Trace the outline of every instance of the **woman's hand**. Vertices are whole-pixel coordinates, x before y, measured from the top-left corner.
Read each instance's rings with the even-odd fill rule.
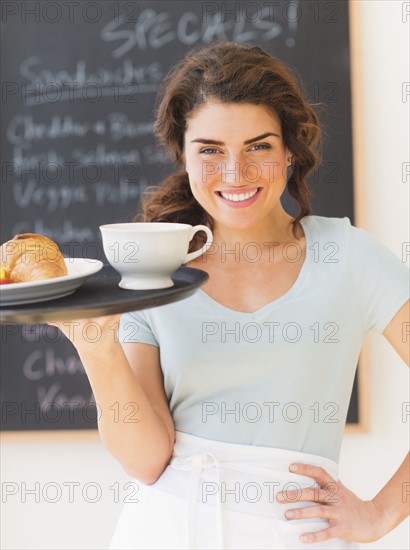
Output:
[[[118,343],[118,339],[117,335],[121,313],[113,315],[67,321],[56,321],[46,323],[57,328],[71,341],[78,351],[93,351],[101,353],[103,347]]]
[[[321,488],[310,488],[281,492],[277,496],[277,502],[287,504],[302,501],[318,502],[318,505],[288,510],[285,514],[288,519],[317,518],[326,518],[329,522],[329,527],[315,532],[301,534],[301,542],[314,543],[323,541],[333,538],[339,538],[356,542],[372,542],[381,538],[387,533],[383,519],[383,513],[373,501],[363,501],[343,485],[340,480],[336,480],[321,467],[308,464],[297,463],[297,470],[291,469],[295,473],[313,478],[319,484]]]

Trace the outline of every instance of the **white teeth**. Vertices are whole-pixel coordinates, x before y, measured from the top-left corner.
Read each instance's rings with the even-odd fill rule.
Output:
[[[228,194],[221,192],[221,194],[225,199],[230,200],[235,202],[247,200],[253,196],[257,193],[257,188],[256,190],[245,194],[236,194],[234,195]]]

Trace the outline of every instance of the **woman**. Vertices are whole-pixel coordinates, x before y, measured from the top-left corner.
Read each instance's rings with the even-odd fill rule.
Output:
[[[137,221],[164,221],[209,225],[215,240],[205,255],[187,265],[208,271],[210,279],[193,296],[172,304],[99,320],[104,332],[98,346],[72,335],[101,411],[99,430],[104,443],[133,479],[140,480],[139,503],[126,504],[109,548],[357,548],[356,543],[378,540],[402,521],[408,512],[400,496],[409,457],[375,498],[364,502],[338,480],[338,459],[356,366],[363,338],[371,329],[384,335],[404,360],[408,362],[407,348],[401,340],[401,325],[408,320],[408,271],[398,258],[369,234],[352,226],[349,219],[311,215],[310,193],[304,179],[319,163],[320,124],[312,106],[304,99],[291,71],[261,48],[234,42],[216,42],[192,50],[164,79],[156,114],[155,134],[180,169],[154,190],[146,189]],[[299,205],[299,215],[293,219],[279,202],[285,187]],[[120,318],[119,342],[114,338],[113,323]],[[200,233],[190,245],[190,252],[202,245]]]

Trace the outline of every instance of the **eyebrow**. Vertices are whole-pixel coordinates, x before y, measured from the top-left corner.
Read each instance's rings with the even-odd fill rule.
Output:
[[[271,132],[268,132],[261,135],[255,137],[248,140],[244,141],[245,146],[246,145],[265,138],[269,136],[281,137],[279,135]],[[201,138],[197,138],[199,139],[192,140],[191,143],[201,143],[206,144],[221,145],[225,145],[224,142],[216,140]]]

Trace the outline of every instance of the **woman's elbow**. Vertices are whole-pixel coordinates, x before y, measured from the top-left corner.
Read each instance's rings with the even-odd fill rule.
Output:
[[[131,466],[123,466],[124,469],[128,476],[146,485],[150,485],[153,484],[160,478],[166,467],[166,465],[161,469],[154,469],[156,470],[151,469],[147,471],[143,471],[139,468],[136,469]]]

